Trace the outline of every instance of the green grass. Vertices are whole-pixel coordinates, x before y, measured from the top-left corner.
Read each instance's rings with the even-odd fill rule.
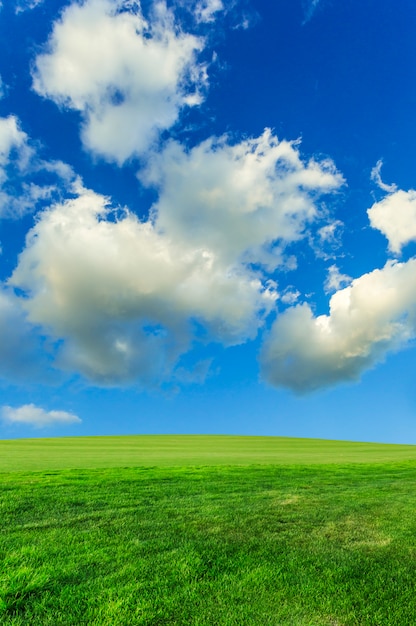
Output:
[[[49,465],[43,458],[44,471],[29,472],[34,456],[19,457],[21,472],[7,458],[2,464],[15,470],[0,475],[0,625],[5,626],[252,626],[414,626],[416,622],[415,584],[416,576],[416,460],[407,460],[412,448],[387,447],[385,451],[363,445],[295,440],[263,441],[259,438],[243,438],[251,462],[263,450],[269,450],[269,463],[242,465],[236,439],[208,438],[192,453],[196,438],[149,438],[147,452],[141,437],[128,445],[127,438],[92,438],[88,440],[63,440],[67,457],[58,463],[58,445],[52,447]],[[191,466],[195,454],[206,455],[212,445],[219,453],[216,465]],[[121,449],[131,450],[127,465],[132,465],[136,454],[136,467],[110,467],[123,459]],[[71,442],[74,457],[79,448],[80,469],[69,469]],[[111,440],[120,443],[109,460],[102,454]],[[52,440],[31,440],[44,452]],[[342,450],[352,462],[332,463]],[[385,453],[395,450],[395,461],[381,462]],[[316,445],[321,449],[326,464],[317,464]],[[93,458],[110,466],[91,470]],[[184,449],[189,449],[181,468],[178,464]],[[228,465],[217,462],[226,458],[227,445],[230,450]],[[168,451],[163,465],[154,461],[163,457],[163,448]],[[301,464],[303,452],[308,463]]]
[[[295,463],[310,464],[364,462],[374,463],[391,461],[416,460],[416,446],[305,439],[274,437],[213,436],[195,435],[148,435],[144,436],[123,436],[6,440],[0,441],[0,472],[28,470],[106,468],[116,467],[210,465],[291,464]]]

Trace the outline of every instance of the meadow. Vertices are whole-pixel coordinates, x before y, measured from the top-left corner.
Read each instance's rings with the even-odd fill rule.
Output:
[[[17,440],[0,442],[0,624],[7,626],[142,626],[414,626],[416,622],[415,584],[416,578],[416,447],[256,437],[146,436]]]

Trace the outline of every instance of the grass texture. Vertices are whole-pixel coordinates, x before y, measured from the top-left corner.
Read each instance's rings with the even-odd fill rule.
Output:
[[[292,455],[298,464],[208,465],[113,467],[4,472],[0,477],[0,624],[4,626],[271,626],[414,626],[416,622],[415,584],[416,576],[416,460],[370,463],[353,463],[301,464],[302,456]]]

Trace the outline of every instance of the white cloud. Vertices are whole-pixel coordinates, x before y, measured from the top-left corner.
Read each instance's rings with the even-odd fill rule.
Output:
[[[18,119],[12,115],[5,118],[0,118],[0,218],[18,218],[28,212],[34,212],[43,201],[50,200],[58,195],[62,186],[67,190],[71,189],[75,176],[71,168],[67,165],[59,161],[46,161],[41,159],[29,137],[20,127]]]
[[[228,263],[244,260],[264,264],[272,270],[283,261],[280,246],[304,237],[306,226],[319,217],[316,200],[319,195],[334,191],[344,182],[331,161],[302,161],[296,143],[278,140],[268,129],[259,138],[246,140],[230,146],[226,137],[208,140],[188,151],[176,142],[170,142],[161,154],[152,156],[146,171],[139,173],[144,184],[157,186],[160,194],[154,208],[156,226],[184,245],[191,240],[194,246],[208,248]]]
[[[59,104],[82,112],[84,121],[82,139],[86,148],[110,161],[121,164],[131,157],[139,155],[146,151],[161,131],[169,128],[175,123],[182,108],[200,103],[206,80],[205,66],[198,64],[195,58],[204,45],[203,39],[183,32],[175,26],[173,16],[163,2],[155,2],[150,23],[144,19],[138,3],[127,3],[120,0],[88,0],[81,4],[74,2],[64,11],[60,20],[56,22],[45,53],[37,56],[33,85],[39,94],[52,99]],[[206,10],[211,7],[213,2],[208,2]]]
[[[383,164],[383,160],[379,160],[372,170],[371,173],[371,178],[377,185],[381,189],[389,193],[393,193],[393,192],[397,191],[397,184],[387,184],[382,181],[381,176],[381,169]]]
[[[47,411],[32,404],[28,404],[17,408],[3,405],[1,414],[4,421],[10,424],[20,424],[29,425],[38,428],[43,428],[51,426],[66,425],[77,423],[81,423],[82,420],[77,416],[69,412],[52,410],[53,411]]]
[[[275,296],[251,271],[243,267],[225,264],[210,250],[190,245],[186,247],[157,231],[150,221],[143,223],[130,213],[115,222],[108,213],[106,198],[85,190],[80,190],[80,196],[44,212],[29,236],[10,283],[26,291],[29,297],[24,301],[31,322],[40,325],[56,339],[64,340],[59,362],[62,367],[73,369],[98,382],[107,384],[138,380],[144,384],[157,384],[169,377],[179,356],[189,349],[193,336],[192,319],[205,327],[208,338],[230,344],[239,343],[255,336],[265,313],[272,307]]]
[[[416,258],[405,263],[389,262],[382,270],[375,270],[352,281],[350,286],[335,293],[330,300],[330,314],[315,317],[309,305],[303,304],[288,309],[277,318],[263,347],[260,360],[264,378],[276,386],[286,386],[298,392],[308,391],[342,381],[356,379],[365,370],[384,358],[387,352],[403,347],[416,333]]]
[[[229,346],[254,338],[277,299],[276,286],[259,268],[259,263],[273,268],[284,260],[283,246],[304,236],[305,226],[320,216],[316,201],[320,194],[333,191],[343,182],[331,162],[302,161],[296,144],[277,140],[268,130],[261,137],[230,146],[225,139],[208,141],[187,152],[176,142],[170,142],[162,153],[154,157],[142,178],[159,189],[160,197],[149,219],[143,222],[127,211],[117,217],[111,210],[107,199],[78,185],[78,197],[57,204],[40,214],[10,280],[10,285],[23,290],[27,296],[21,302],[32,324],[39,325],[58,345],[57,364],[62,368],[79,372],[100,384],[117,384],[136,381],[144,385],[157,385],[173,377],[180,358],[198,341],[217,341]]]
[[[16,14],[29,10],[31,10],[42,4],[44,0],[17,0],[16,2],[16,6],[15,10]]]
[[[224,10],[224,6],[221,0],[200,0],[197,4],[195,10],[195,16],[197,21],[203,23],[208,23],[214,21],[217,13]]]
[[[329,267],[328,271],[328,275],[325,281],[324,288],[327,293],[337,291],[346,286],[352,282],[352,278],[349,276],[340,272],[339,268],[334,264]]]
[[[371,226],[384,234],[388,240],[389,248],[393,253],[400,253],[403,246],[412,241],[416,240],[416,190],[411,190],[407,191],[399,190],[388,195],[382,200],[376,203],[367,211]]]
[[[4,168],[8,163],[13,152],[16,161],[16,165],[20,170],[24,170],[27,166],[27,164],[32,155],[33,151],[28,144],[28,136],[20,128],[16,116],[9,116],[6,118],[0,118],[0,167]],[[4,180],[5,175],[3,171],[0,175],[0,181]]]

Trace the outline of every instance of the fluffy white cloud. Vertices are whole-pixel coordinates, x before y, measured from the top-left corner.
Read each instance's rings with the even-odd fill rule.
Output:
[[[407,191],[399,190],[388,195],[381,201],[376,203],[367,211],[370,222],[373,228],[377,229],[385,235],[388,240],[389,248],[393,253],[400,253],[403,246],[412,241],[416,240],[416,190],[411,190]]]
[[[316,200],[319,195],[336,189],[344,182],[331,160],[302,162],[296,142],[279,141],[268,129],[259,138],[246,140],[230,146],[226,137],[208,140],[188,151],[177,142],[171,141],[162,152],[152,157],[146,170],[140,173],[141,181],[158,188],[159,198],[153,209],[157,227],[183,245],[190,240],[196,246],[214,251],[227,263],[238,261],[245,255],[245,260],[264,264],[273,270],[282,260],[279,246],[273,251],[271,244],[283,244],[295,241],[304,236],[306,226],[318,217]]]
[[[181,108],[201,103],[201,91],[206,81],[206,68],[196,62],[196,55],[203,47],[203,39],[185,33],[175,26],[173,17],[164,2],[155,2],[150,23],[145,20],[141,12],[139,3],[120,0],[88,0],[83,3],[74,2],[64,11],[60,20],[56,22],[45,53],[37,56],[33,84],[36,91],[60,104],[82,112],[84,120],[82,138],[86,148],[111,161],[121,163],[133,156],[143,153],[155,139],[160,131],[170,128],[177,120]],[[213,10],[212,1],[206,4],[205,11]]]
[[[142,223],[134,215],[127,213],[118,220],[114,220],[103,197],[86,190],[80,190],[80,196],[43,213],[29,236],[10,283],[26,291],[29,297],[24,301],[30,320],[48,330],[55,338],[65,340],[59,360],[61,366],[74,369],[99,382],[114,383],[137,379],[146,384],[155,384],[169,376],[179,355],[188,350],[192,336],[192,320],[204,325],[209,338],[231,344],[254,337],[262,320],[262,313],[271,309],[275,296],[252,272],[241,266],[225,265],[211,250],[190,244],[185,246],[158,231],[150,221]]]
[[[158,187],[160,196],[149,219],[143,222],[127,211],[117,214],[111,210],[107,199],[78,185],[78,197],[56,205],[41,214],[29,235],[9,284],[25,291],[27,297],[21,301],[31,322],[43,328],[60,345],[57,362],[60,367],[77,371],[101,384],[114,384],[137,380],[146,385],[157,385],[171,377],[181,355],[188,351],[195,341],[218,341],[230,346],[254,338],[277,299],[276,285],[261,269],[253,270],[251,263],[275,267],[281,260],[282,252],[275,253],[274,245],[283,246],[304,236],[305,227],[320,215],[315,203],[319,194],[335,190],[343,181],[331,162],[302,162],[296,145],[276,139],[268,130],[261,137],[230,146],[225,139],[208,141],[187,152],[176,142],[171,142],[161,154],[154,156],[141,178]]]
[[[69,412],[53,410],[47,411],[32,404],[28,404],[17,408],[3,405],[1,413],[3,419],[6,423],[13,424],[20,424],[29,425],[38,428],[42,428],[50,426],[74,424],[82,421],[79,417]]]
[[[370,272],[353,281],[350,286],[335,293],[330,300],[330,314],[315,317],[309,305],[304,304],[288,309],[277,318],[263,347],[260,359],[264,378],[275,386],[286,386],[298,392],[303,392],[330,385],[345,380],[355,379],[366,369],[384,357],[387,352],[403,346],[416,335],[416,258],[405,263],[389,262],[383,269]]]

